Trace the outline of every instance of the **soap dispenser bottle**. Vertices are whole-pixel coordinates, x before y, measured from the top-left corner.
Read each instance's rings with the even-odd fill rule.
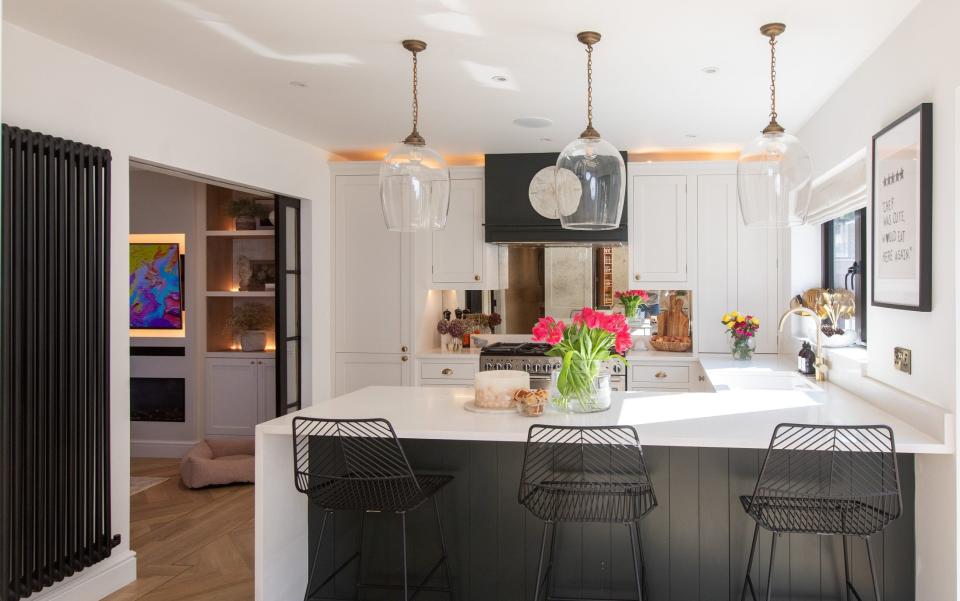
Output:
[[[815,366],[816,356],[809,342],[804,341],[798,356],[798,372],[804,375],[815,375]]]

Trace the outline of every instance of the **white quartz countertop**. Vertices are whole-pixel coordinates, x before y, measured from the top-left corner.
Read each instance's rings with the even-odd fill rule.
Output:
[[[535,423],[566,425],[635,425],[643,445],[736,448],[766,448],[775,426],[779,423],[889,425],[894,431],[898,451],[909,453],[951,453],[954,442],[922,430],[835,385],[816,383],[791,371],[790,361],[775,358],[744,363],[721,356],[698,357],[716,392],[693,393],[615,392],[611,409],[601,413],[568,415],[549,412],[535,419],[513,414],[480,414],[464,410],[463,405],[474,397],[472,388],[422,387],[369,387],[332,399],[320,401],[300,411],[257,425],[260,434],[290,435],[293,416],[333,418],[385,418],[391,422],[400,438],[491,441],[525,441],[529,426]]]

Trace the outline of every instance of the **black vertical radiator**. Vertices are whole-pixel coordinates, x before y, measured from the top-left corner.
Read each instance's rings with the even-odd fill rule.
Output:
[[[17,601],[107,558],[120,539],[111,532],[109,422],[109,267],[110,151],[9,126],[2,125],[2,203],[0,207],[0,464],[0,601]]]

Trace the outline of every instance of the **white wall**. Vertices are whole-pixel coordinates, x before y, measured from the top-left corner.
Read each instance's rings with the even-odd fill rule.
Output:
[[[205,300],[199,285],[202,266],[193,257],[199,257],[200,244],[204,242],[199,230],[197,206],[205,194],[205,184],[156,172],[135,169],[130,171],[130,232],[136,234],[185,234],[185,294],[186,308],[184,312],[185,334],[184,338],[171,338],[131,337],[131,346],[184,346],[185,352],[183,357],[131,357],[131,377],[181,377],[185,378],[185,421],[181,423],[173,422],[131,422],[131,452],[134,457],[181,457],[202,435],[202,395],[198,388],[201,377],[202,364],[199,343],[198,307]]]
[[[930,314],[868,307],[868,376],[954,412],[956,407],[957,367],[956,235],[955,150],[955,90],[960,83],[960,39],[953,30],[960,19],[960,3],[955,0],[923,0],[901,25],[875,51],[797,133],[814,163],[814,175],[819,175],[863,147],[870,148],[872,135],[923,101],[934,103],[933,270],[933,309]],[[917,456],[917,599],[957,599],[957,462],[954,456]],[[819,233],[802,229],[798,231],[792,248],[795,267],[805,252],[819,260]],[[912,376],[893,370],[893,346],[912,348],[913,370]],[[817,283],[809,271],[794,269],[793,285],[795,291]]]
[[[328,155],[324,150],[261,126],[179,92],[4,22],[2,36],[3,121],[7,123],[111,149],[113,160],[112,179],[111,248],[126,249],[129,218],[129,159],[134,158],[305,199],[303,232],[304,296],[304,398],[322,398],[330,394],[329,321],[330,213]],[[121,581],[131,577],[129,513],[129,369],[127,295],[127,253],[111,253],[111,457],[113,527],[123,538],[113,557],[71,579],[86,583],[99,574],[112,573]],[[89,589],[65,590],[77,583],[67,582],[38,597],[91,598]],[[116,567],[119,561],[127,561],[122,571]],[[103,580],[88,586],[103,587]]]

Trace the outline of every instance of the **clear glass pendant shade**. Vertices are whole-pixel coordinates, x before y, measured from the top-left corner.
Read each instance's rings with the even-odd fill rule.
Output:
[[[622,156],[613,145],[600,138],[578,138],[564,148],[557,161],[556,186],[562,228],[577,230],[603,230],[619,228],[625,197],[626,169]],[[576,178],[570,177],[571,172]],[[579,184],[578,190],[574,184]]]
[[[806,217],[811,194],[812,170],[809,156],[796,137],[782,132],[769,132],[758,137],[742,150],[738,163],[737,172],[739,204],[744,224],[749,227],[786,228],[803,224]]]
[[[385,225],[389,230],[405,232],[443,229],[446,224],[449,207],[449,170],[442,156],[425,146],[402,143],[395,147],[385,156],[380,168],[380,194]]]

